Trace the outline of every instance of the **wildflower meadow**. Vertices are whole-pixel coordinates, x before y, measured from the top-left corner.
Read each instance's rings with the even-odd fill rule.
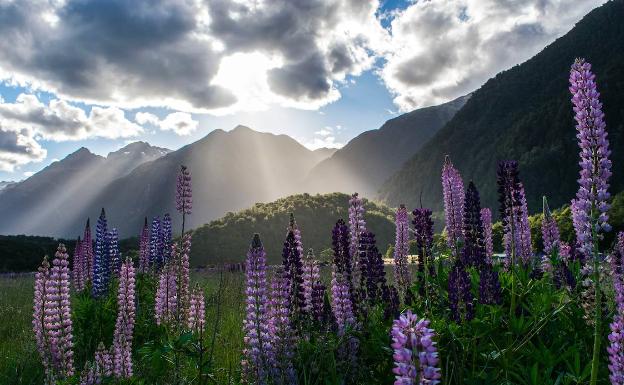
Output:
[[[569,86],[579,148],[578,192],[570,204],[576,242],[564,242],[545,195],[543,199],[542,250],[534,248],[521,170],[516,161],[501,159],[496,170],[499,207],[482,207],[475,181],[464,179],[449,156],[440,166],[444,208],[444,232],[435,235],[432,209],[400,205],[396,210],[396,234],[391,264],[382,255],[374,233],[367,226],[363,198],[354,192],[349,201],[348,218],[336,218],[335,227],[326,229],[333,245],[331,262],[321,261],[317,251],[305,248],[306,236],[298,227],[295,212],[285,219],[282,263],[270,266],[261,234],[250,234],[243,268],[216,267],[196,272],[192,267],[193,230],[185,229],[188,216],[193,215],[193,199],[191,170],[181,165],[176,182],[175,205],[182,227],[174,230],[170,213],[143,221],[135,254],[123,255],[119,249],[120,234],[108,220],[104,208],[94,225],[89,220],[73,251],[60,244],[55,255],[44,257],[35,275],[0,281],[0,322],[2,363],[0,367],[0,384],[264,384],[269,385],[426,384],[601,384],[624,385],[624,231],[616,235],[614,243],[604,248],[603,235],[612,230],[609,224],[611,162],[607,128],[592,66],[579,58],[570,67]],[[499,220],[503,229],[502,245],[495,245],[492,226]],[[410,255],[410,241],[417,251]]]

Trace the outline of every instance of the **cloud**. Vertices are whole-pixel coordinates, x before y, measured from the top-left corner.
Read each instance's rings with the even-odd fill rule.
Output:
[[[35,140],[31,131],[27,130],[13,131],[5,128],[0,121],[0,171],[13,172],[18,166],[33,162],[38,162],[46,158],[47,151],[40,146]]]
[[[304,146],[311,150],[315,150],[321,148],[342,148],[345,144],[337,141],[336,137],[334,133],[336,130],[340,131],[343,127],[339,125],[335,127],[327,126],[315,132],[315,136],[312,141],[304,142]]]
[[[529,58],[540,51],[543,47],[565,33],[591,9],[607,0],[527,0],[523,1],[477,0],[439,0],[435,1],[418,1],[401,11],[393,12],[391,24],[391,40],[382,54],[386,61],[379,72],[386,85],[395,96],[394,102],[404,111],[417,107],[441,103],[471,92],[497,73]]]
[[[138,112],[135,116],[135,121],[142,125],[148,124],[157,127],[161,130],[166,131],[172,131],[178,135],[182,136],[189,135],[198,128],[198,121],[194,120],[190,114],[181,112],[175,112],[168,115],[162,120],[161,120],[154,114],[143,112]]]
[[[20,94],[14,103],[8,103],[0,101],[0,122],[5,130],[16,132],[21,132],[25,129],[37,136],[47,140],[59,141],[76,140],[97,137],[112,139],[133,137],[139,135],[143,131],[142,127],[126,119],[124,111],[115,107],[103,107],[93,106],[88,114],[81,108],[71,105],[64,100],[52,99],[47,105],[41,102],[34,94]]]
[[[355,0],[328,0],[298,1],[282,0],[249,2],[229,0],[189,1],[183,0],[138,0],[131,3],[121,0],[99,1],[91,0],[44,1],[34,0],[0,2],[0,77],[56,94],[61,99],[123,108],[164,107],[186,112],[231,112],[266,107],[265,99],[279,105],[315,108],[339,98],[337,86],[348,75],[357,75],[373,65],[375,49],[388,34],[375,19],[378,3]],[[259,54],[274,65],[262,69],[266,86],[252,101],[239,89],[232,89],[227,82],[214,82],[218,73],[224,71],[224,60],[234,54]],[[242,71],[255,68],[252,61]]]

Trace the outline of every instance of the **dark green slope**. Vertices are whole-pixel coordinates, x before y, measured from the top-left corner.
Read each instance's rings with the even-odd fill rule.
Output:
[[[472,178],[480,189],[485,206],[497,208],[495,172],[497,161],[503,159],[515,159],[520,162],[521,176],[525,184],[530,211],[539,210],[542,194],[548,195],[553,208],[568,202],[576,193],[578,172],[578,149],[568,86],[569,68],[576,57],[584,57],[592,63],[604,107],[611,145],[613,166],[612,191],[621,191],[624,186],[624,0],[610,2],[586,15],[572,30],[526,62],[501,73],[482,86],[444,128],[440,131],[392,177],[382,187],[380,197],[391,205],[403,202],[412,207],[416,205],[421,191],[424,204],[438,211],[442,208],[440,173],[445,154],[449,154],[467,182]]]
[[[331,231],[336,221],[341,218],[347,221],[349,195],[334,193],[323,195],[302,194],[290,196],[270,203],[258,203],[248,209],[235,213],[229,213],[222,218],[211,222],[196,229],[193,233],[191,259],[193,266],[240,262],[244,261],[247,249],[254,233],[259,232],[266,249],[269,262],[274,263],[281,261],[281,254],[290,212],[294,213],[299,227],[302,233],[302,240],[305,249],[314,248],[318,256],[321,251],[331,247]],[[383,251],[394,238],[393,212],[390,208],[365,200],[367,228],[376,234],[379,248]]]

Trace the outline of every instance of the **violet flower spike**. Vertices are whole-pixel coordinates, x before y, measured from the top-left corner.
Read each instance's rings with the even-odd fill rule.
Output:
[[[613,321],[610,325],[611,332],[608,337],[609,343],[607,350],[609,357],[609,364],[610,380],[612,385],[624,385],[624,232],[618,233],[618,242],[611,257],[611,265],[613,276],[613,282],[615,295],[616,309]]]
[[[81,239],[79,236],[76,241],[73,258],[73,264],[72,275],[73,285],[76,291],[82,291],[84,287],[84,278],[85,272],[83,269],[84,265],[83,258],[83,250]]]
[[[269,306],[269,333],[272,350],[272,362],[271,377],[275,383],[282,384],[296,384],[297,378],[293,363],[294,355],[294,346],[296,341],[291,320],[292,307],[291,298],[291,281],[286,271],[279,267],[271,283],[271,292]]]
[[[409,244],[409,222],[408,213],[405,205],[401,204],[396,213],[395,224],[395,238],[394,261],[394,270],[395,280],[402,295],[405,295],[411,284],[411,278],[408,264]]]
[[[150,236],[147,217],[145,217],[144,221],[144,225],[140,234],[139,239],[139,270],[141,273],[145,273],[149,270],[150,262]]]
[[[318,262],[315,258],[313,249],[309,249],[306,257],[303,263],[303,290],[305,301],[305,312],[309,313],[313,311],[313,304],[314,284],[320,280],[319,266]]]
[[[267,384],[269,379],[269,373],[273,355],[269,332],[269,322],[266,272],[267,268],[265,251],[258,234],[255,234],[247,255],[245,272],[246,276],[246,314],[243,322],[244,340],[243,358],[241,363],[243,379],[247,384]]]
[[[205,327],[205,302],[204,293],[201,287],[197,284],[191,293],[189,303],[189,308],[187,320],[187,327],[195,333],[199,335],[204,331]]]
[[[353,275],[354,282],[359,282],[362,270],[358,265],[359,261],[357,257],[360,244],[361,234],[366,231],[366,223],[364,217],[365,211],[363,201],[358,195],[358,193],[354,193],[349,200],[349,207],[348,211],[349,217],[349,227],[350,231],[349,244],[349,250],[352,260],[352,265],[354,276]]]
[[[464,206],[464,185],[460,173],[455,169],[448,156],[446,156],[442,172],[442,182],[444,202],[447,237],[448,246],[454,251],[457,257],[459,253],[459,244],[462,239],[462,230]]]
[[[94,261],[93,240],[92,240],[90,224],[90,219],[87,219],[82,239],[82,248],[83,246],[82,255],[83,262],[84,282],[84,286],[88,282],[92,282],[93,278],[94,266],[93,268]]]
[[[119,283],[117,300],[118,304],[118,312],[113,340],[114,364],[114,373],[117,378],[129,378],[133,376],[132,361],[132,345],[135,317],[135,271],[130,258],[126,258],[120,269],[119,276]]]
[[[492,214],[490,208],[481,208],[481,219],[483,227],[484,240],[485,244],[486,252],[486,261],[492,264],[493,249],[492,226]]]
[[[110,253],[109,244],[110,236],[108,230],[104,207],[102,208],[100,216],[97,223],[93,270],[93,275],[92,296],[95,298],[100,298],[105,295],[108,289],[110,278]]]
[[[435,341],[435,332],[428,327],[430,322],[425,319],[420,319],[408,309],[407,311],[394,321],[391,331],[392,342],[391,345],[394,351],[393,358],[396,364],[392,371],[395,375],[395,385],[434,385],[440,383],[441,375],[439,366],[439,359]]]

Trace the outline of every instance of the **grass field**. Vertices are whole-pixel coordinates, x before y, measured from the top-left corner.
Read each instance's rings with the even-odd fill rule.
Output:
[[[43,368],[36,348],[31,325],[34,276],[18,276],[12,278],[4,277],[0,278],[0,384],[5,385],[41,385],[43,381]],[[192,282],[200,284],[204,289],[206,297],[206,342],[211,343],[216,325],[216,333],[214,337],[214,369],[214,382],[221,384],[234,383],[238,381],[242,346],[242,321],[244,306],[242,294],[244,281],[242,273],[223,272],[221,296],[219,293],[220,273],[216,271],[203,273],[197,273],[192,276]],[[139,358],[134,357],[139,372],[142,366]],[[82,368],[79,356],[77,368]],[[105,341],[108,345],[111,341]]]

